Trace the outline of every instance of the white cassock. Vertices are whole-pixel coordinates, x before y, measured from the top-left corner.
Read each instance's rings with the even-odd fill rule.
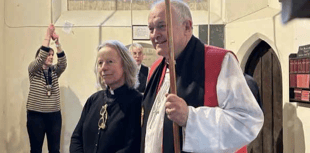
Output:
[[[211,107],[203,106],[195,108],[191,106],[188,106],[189,110],[188,118],[186,126],[182,128],[183,134],[183,146],[182,150],[187,152],[202,153],[231,153],[248,144],[255,139],[263,126],[264,118],[263,113],[247,84],[242,71],[236,59],[231,53],[227,53],[224,57],[216,88],[217,91],[218,107]],[[168,68],[163,83],[156,97],[149,116],[147,123],[145,139],[145,153],[161,153],[163,136],[163,126],[165,111],[164,105],[166,100],[165,93],[168,93],[170,82]]]

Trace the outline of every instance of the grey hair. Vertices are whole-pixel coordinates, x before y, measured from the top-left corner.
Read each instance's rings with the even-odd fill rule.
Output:
[[[133,43],[131,46],[130,44],[129,51],[132,51],[134,49],[132,48],[137,48],[142,50],[143,53],[143,46],[141,44],[137,43]]]
[[[122,62],[123,69],[124,73],[125,83],[126,84],[131,88],[135,88],[136,87],[138,82],[137,80],[137,76],[138,70],[137,65],[135,61],[131,55],[128,50],[122,43],[117,40],[108,40],[98,46],[97,51],[98,52],[103,48],[107,46],[110,47],[114,48],[117,51],[121,58]],[[97,85],[100,85],[102,89],[106,89],[106,85],[101,78],[99,73],[98,72],[98,56],[96,59],[95,68],[95,72],[97,81]]]
[[[180,0],[171,0],[171,5],[174,9],[175,10],[177,15],[178,15],[178,20],[181,24],[182,23],[186,20],[191,20],[192,22],[192,17],[189,6],[188,5],[188,4]],[[160,0],[158,1],[157,1],[151,5],[151,9],[152,9],[157,5],[163,2],[164,2],[164,0]]]

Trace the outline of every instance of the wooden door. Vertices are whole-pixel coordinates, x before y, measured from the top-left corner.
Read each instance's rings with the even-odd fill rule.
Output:
[[[283,152],[282,121],[282,77],[280,63],[277,57],[271,47],[267,43],[262,41],[253,51],[250,56],[246,65],[245,72],[246,73],[252,76],[257,83],[259,87],[262,104],[264,115],[264,124],[262,129],[260,133],[256,139],[247,147],[249,153],[279,153]]]

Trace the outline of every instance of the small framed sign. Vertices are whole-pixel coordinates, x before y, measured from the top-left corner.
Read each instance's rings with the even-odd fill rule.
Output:
[[[147,25],[133,25],[132,28],[132,36],[133,40],[147,40],[151,39],[149,37],[149,30]]]
[[[305,45],[303,46],[299,46],[298,53],[297,52],[297,57],[303,58],[303,57],[307,58],[305,57],[310,57],[310,45]]]

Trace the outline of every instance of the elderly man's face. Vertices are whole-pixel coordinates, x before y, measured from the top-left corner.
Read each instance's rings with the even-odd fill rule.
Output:
[[[134,47],[133,47],[131,51],[132,55],[134,58],[138,66],[139,65],[140,65],[143,59],[143,54],[142,49]]]
[[[158,55],[164,56],[164,57],[168,58],[169,56],[168,44],[167,29],[166,24],[165,9],[165,5],[164,3],[160,3],[154,7],[151,11],[148,21],[148,25],[150,32],[150,38],[155,49]],[[178,17],[176,13],[173,8],[171,9],[172,13],[172,23],[174,47],[175,54],[179,53],[184,49],[187,44],[185,34],[185,24],[178,22]]]

